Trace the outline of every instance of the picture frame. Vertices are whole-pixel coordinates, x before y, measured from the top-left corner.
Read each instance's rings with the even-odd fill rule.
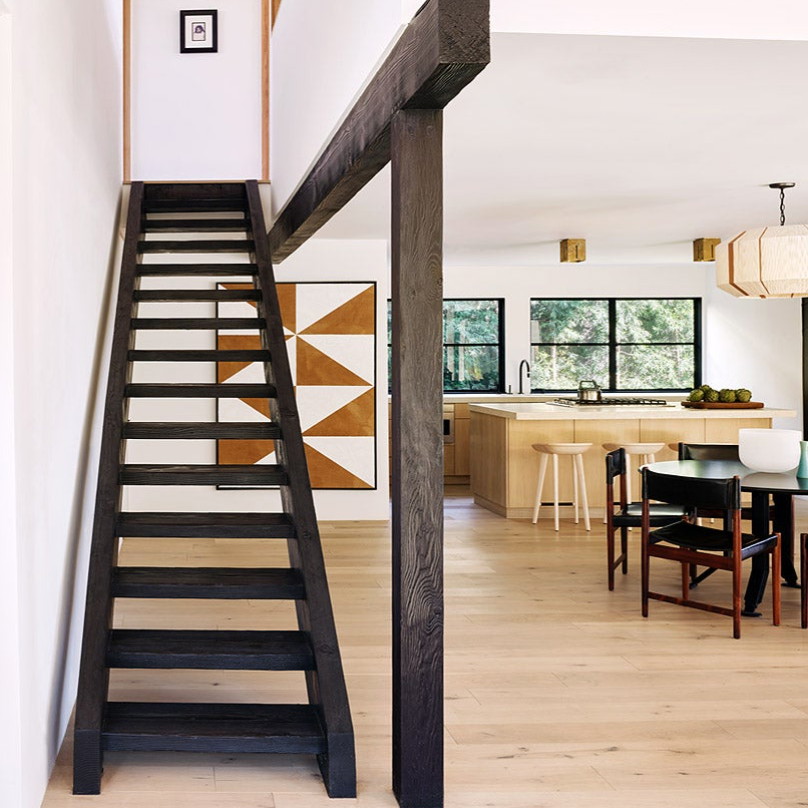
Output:
[[[218,49],[218,29],[217,10],[180,10],[180,53],[216,53]]]

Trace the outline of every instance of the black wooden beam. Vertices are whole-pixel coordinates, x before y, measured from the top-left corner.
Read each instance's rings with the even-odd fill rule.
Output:
[[[440,808],[443,804],[443,450],[442,439],[443,368],[442,331],[442,110],[429,109],[400,111],[392,121],[392,338],[393,650],[393,789],[402,808]]]
[[[301,186],[278,217],[269,234],[273,260],[279,262],[289,255],[332,217],[390,161],[390,120],[401,109],[443,109],[490,61],[489,0],[429,0],[406,29],[371,82],[362,94]]]

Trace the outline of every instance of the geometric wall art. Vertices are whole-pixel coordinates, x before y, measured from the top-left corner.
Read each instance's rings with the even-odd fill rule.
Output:
[[[376,455],[376,284],[372,282],[301,282],[276,284],[312,489],[375,489],[377,482]],[[277,463],[273,440],[218,440],[216,461],[220,464],[272,464]],[[270,420],[266,399],[217,399],[217,420],[224,422]],[[218,362],[216,383],[264,383],[262,363]],[[260,349],[260,337],[254,332],[225,331],[217,333],[217,348],[221,350]],[[218,305],[217,317],[255,317],[255,302],[223,302]],[[221,289],[253,288],[250,284],[219,283]]]

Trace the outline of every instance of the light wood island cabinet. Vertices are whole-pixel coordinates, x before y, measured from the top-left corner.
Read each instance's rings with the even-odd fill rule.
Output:
[[[523,518],[532,516],[538,473],[538,454],[531,448],[533,443],[552,442],[590,442],[594,445],[583,456],[589,501],[594,515],[602,514],[605,500],[604,463],[605,452],[600,445],[606,442],[663,442],[666,446],[657,456],[657,460],[675,459],[675,454],[667,445],[681,441],[703,443],[736,443],[739,428],[771,428],[773,418],[795,416],[795,411],[766,408],[754,409],[690,410],[677,405],[665,407],[593,406],[581,407],[561,407],[548,404],[486,404],[470,404],[470,444],[469,448],[471,489],[476,503],[508,518]],[[560,466],[560,501],[569,503],[572,498],[572,472],[567,460],[563,457]],[[548,473],[542,501],[552,500],[552,482]],[[634,492],[640,490],[638,480]]]

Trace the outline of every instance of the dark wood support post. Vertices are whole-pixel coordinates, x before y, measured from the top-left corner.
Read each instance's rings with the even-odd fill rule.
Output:
[[[400,110],[392,119],[392,349],[393,637],[393,789],[402,808],[440,808],[443,804],[443,501],[442,416],[443,373],[442,328],[442,112],[433,108]]]

